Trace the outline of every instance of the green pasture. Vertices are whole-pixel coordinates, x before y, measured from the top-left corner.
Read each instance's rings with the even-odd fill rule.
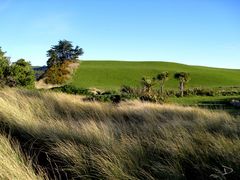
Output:
[[[113,89],[117,90],[123,85],[127,85],[136,87],[140,86],[140,79],[144,76],[152,77],[163,71],[169,71],[170,75],[170,79],[166,84],[166,88],[172,89],[176,89],[178,87],[178,83],[173,77],[175,72],[185,71],[190,73],[191,79],[187,87],[199,87],[210,88],[219,87],[240,86],[240,70],[236,69],[230,69],[216,68],[197,66],[193,66],[175,63],[165,62],[139,62],[117,61],[81,61],[80,65],[78,69],[73,76],[72,83],[74,86],[87,88]]]

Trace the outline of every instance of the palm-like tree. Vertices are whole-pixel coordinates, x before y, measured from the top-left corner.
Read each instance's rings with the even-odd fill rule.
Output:
[[[178,80],[179,82],[179,88],[181,95],[181,97],[183,97],[184,87],[185,89],[185,84],[189,82],[190,80],[190,74],[186,72],[177,72],[179,73],[175,73],[174,78]]]
[[[155,78],[151,78],[143,77],[141,81],[141,83],[143,86],[145,92],[150,93],[152,89],[152,88],[156,83],[156,79]]]
[[[160,83],[160,88],[161,94],[163,94],[164,86],[165,82],[167,81],[169,77],[169,73],[166,71],[167,72],[163,72],[157,75],[156,79],[157,77],[157,79]]]

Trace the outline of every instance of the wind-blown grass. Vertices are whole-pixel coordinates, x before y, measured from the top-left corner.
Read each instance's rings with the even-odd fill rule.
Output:
[[[218,113],[195,108],[170,105],[160,105],[135,101],[122,103],[118,105],[113,105],[105,103],[84,102],[80,96],[67,95],[60,93],[17,90],[6,89],[0,92],[0,117],[1,129],[19,141],[21,148],[31,157],[34,164],[39,166],[53,179],[67,178],[92,179],[195,179],[225,178],[240,179],[240,121],[225,113]]]
[[[14,147],[14,149],[12,146],[13,142],[11,143],[9,139],[8,139],[2,135],[0,135],[0,179],[5,179],[26,180],[37,180],[44,179],[43,173],[37,175],[34,170],[32,166],[31,161],[26,158],[20,151],[19,147],[15,142]]]

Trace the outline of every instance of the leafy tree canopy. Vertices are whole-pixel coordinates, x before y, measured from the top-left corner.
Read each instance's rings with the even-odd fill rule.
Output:
[[[154,85],[156,84],[156,78],[155,77],[151,78],[147,77],[143,77],[141,80],[141,83],[144,88],[145,91],[149,93]]]
[[[169,77],[169,72],[165,71],[166,72],[163,72],[157,75],[157,77],[156,77],[159,82],[160,82],[161,92],[162,93],[163,93],[163,89],[165,81],[167,81]]]
[[[162,81],[164,81],[168,79],[169,75],[170,74],[166,71],[167,72],[163,72],[157,75],[157,80]]]
[[[12,83],[16,86],[32,86],[34,82],[35,79],[34,72],[31,66],[30,62],[28,62],[23,59],[19,59],[19,60],[11,65],[10,70],[10,77],[11,83]]]
[[[79,46],[74,47],[72,44],[72,42],[65,40],[60,40],[57,45],[52,46],[52,48],[51,49],[47,51],[47,57],[49,57],[47,64],[49,67],[55,64],[62,63],[67,60],[77,60],[79,56],[80,56],[84,53],[82,48],[79,48]]]
[[[2,80],[6,74],[8,70],[10,63],[9,59],[6,55],[5,57],[6,52],[2,51],[1,46],[0,48],[0,80]]]
[[[186,72],[177,72],[179,73],[175,73],[174,78],[178,80],[179,80],[179,89],[181,93],[181,97],[183,97],[183,92],[185,87],[184,87],[186,83],[188,83],[190,80],[190,74]]]
[[[6,86],[6,85],[11,87],[18,86],[27,86],[29,87],[34,85],[35,76],[32,68],[30,62],[25,61],[24,59],[20,59],[16,62],[11,64],[10,62],[10,58],[9,58],[5,56],[6,52],[2,51],[1,46],[0,49],[0,85],[2,86]]]
[[[177,72],[179,73],[175,73],[174,78],[179,80],[181,82],[186,83],[190,81],[190,74],[186,72]]]

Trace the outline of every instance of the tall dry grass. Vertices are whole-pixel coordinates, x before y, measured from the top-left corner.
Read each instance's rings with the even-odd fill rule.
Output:
[[[38,180],[43,179],[47,177],[38,169],[39,174],[36,174],[36,173],[32,166],[31,161],[31,160],[26,158],[20,150],[19,146],[15,143],[14,143],[6,137],[2,135],[0,135],[0,179],[4,179],[25,180]]]
[[[31,156],[35,166],[39,166],[53,179],[178,179],[209,179],[214,178],[223,179],[227,178],[234,179],[240,179],[240,120],[225,113],[218,113],[194,108],[169,105],[160,105],[135,101],[122,103],[118,106],[105,103],[83,102],[79,96],[68,95],[59,93],[19,90],[5,89],[0,92],[0,126],[4,133],[10,133],[12,137],[18,140],[21,147],[27,156]]]

